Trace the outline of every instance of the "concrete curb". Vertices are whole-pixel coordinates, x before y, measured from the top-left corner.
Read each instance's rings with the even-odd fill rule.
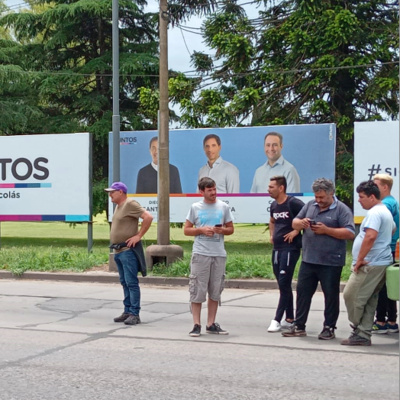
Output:
[[[119,283],[118,273],[112,272],[87,272],[83,273],[41,272],[25,272],[22,276],[16,275],[9,271],[0,271],[0,279],[31,280],[42,280],[59,281],[82,282],[105,283]],[[225,281],[225,288],[247,289],[260,290],[268,290],[279,289],[276,281],[264,279],[232,279]],[[188,278],[178,277],[166,277],[149,276],[145,277],[139,277],[140,284],[152,286],[188,286]],[[339,289],[343,291],[345,283],[342,282]],[[293,281],[292,288],[296,290],[296,281]],[[320,292],[320,287],[317,288]]]
[[[21,275],[15,275],[9,271],[0,271],[0,279],[31,280],[45,280],[60,281],[83,282],[108,283],[119,283],[118,273],[112,272],[88,272],[84,273],[40,272],[26,272]],[[277,289],[277,285],[275,281],[267,280],[239,280],[226,280],[225,285],[226,288],[254,289]],[[188,278],[180,277],[166,277],[148,276],[146,277],[139,277],[140,285],[166,286],[188,286]]]

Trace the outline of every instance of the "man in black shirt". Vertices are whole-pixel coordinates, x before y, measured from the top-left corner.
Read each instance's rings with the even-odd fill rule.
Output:
[[[290,329],[293,325],[294,318],[293,305],[292,281],[293,275],[300,253],[302,239],[300,231],[292,229],[292,221],[305,204],[302,201],[286,194],[287,182],[285,176],[276,176],[271,178],[268,188],[269,194],[275,201],[271,204],[270,211],[270,221],[269,225],[270,233],[270,240],[273,245],[272,262],[274,273],[278,282],[280,293],[280,297],[275,316],[268,329],[268,332],[278,332],[282,329]],[[286,318],[282,320],[284,313]]]

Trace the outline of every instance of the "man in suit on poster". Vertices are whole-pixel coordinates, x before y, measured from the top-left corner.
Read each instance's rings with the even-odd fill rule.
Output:
[[[139,170],[137,177],[136,193],[153,193],[151,194],[158,193],[158,137],[153,137],[150,142],[149,150],[152,158],[152,162]],[[181,183],[180,178],[179,171],[177,167],[169,163],[170,181],[170,193],[182,193]]]

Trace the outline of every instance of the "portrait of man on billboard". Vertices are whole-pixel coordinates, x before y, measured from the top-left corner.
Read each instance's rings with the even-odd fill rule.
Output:
[[[150,164],[147,165],[140,169],[137,176],[136,193],[141,194],[153,194],[158,192],[158,183],[157,179],[158,175],[158,137],[154,136],[150,141],[149,149],[152,160]],[[169,163],[170,183],[170,193],[182,193],[182,189],[181,184],[179,171],[177,167]]]
[[[216,182],[217,192],[220,193],[240,193],[240,186],[239,171],[237,167],[221,158],[220,154],[221,150],[221,140],[219,136],[215,134],[208,134],[203,140],[203,148],[208,161],[199,171],[198,176],[198,180],[204,177],[210,177]]]
[[[264,150],[268,160],[255,171],[251,189],[251,193],[268,193],[268,185],[271,177],[279,175],[285,177],[287,182],[287,193],[300,193],[300,177],[295,167],[282,156],[283,142],[283,138],[281,134],[277,132],[270,132],[265,135],[264,142]]]

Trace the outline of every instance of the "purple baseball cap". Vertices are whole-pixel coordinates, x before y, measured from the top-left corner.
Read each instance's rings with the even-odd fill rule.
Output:
[[[125,193],[127,193],[127,187],[124,183],[120,182],[114,182],[109,188],[103,189],[107,192],[118,191],[120,190],[124,192]]]

